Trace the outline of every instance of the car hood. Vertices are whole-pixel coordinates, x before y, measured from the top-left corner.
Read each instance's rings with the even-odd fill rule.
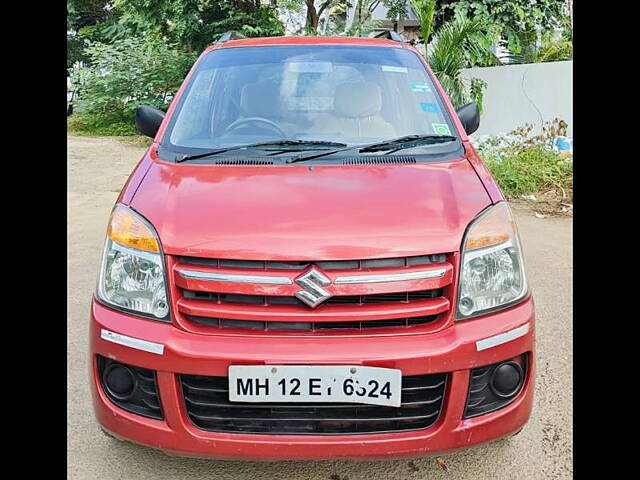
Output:
[[[153,224],[159,235],[165,253],[216,258],[267,260],[341,260],[361,258],[379,258],[452,252],[458,250],[465,230],[470,221],[492,201],[468,160],[463,158],[455,161],[410,165],[343,165],[231,166],[175,164],[153,161],[131,202],[131,206]]]

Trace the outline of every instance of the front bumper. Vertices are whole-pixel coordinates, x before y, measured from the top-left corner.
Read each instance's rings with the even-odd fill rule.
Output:
[[[210,335],[191,334],[164,323],[142,319],[109,309],[93,300],[91,312],[90,376],[95,414],[102,427],[117,437],[160,449],[170,454],[199,457],[257,459],[316,459],[345,457],[362,458],[434,455],[494,440],[517,432],[528,420],[532,407],[535,372],[533,299],[529,298],[515,307],[474,320],[464,321],[436,333],[386,336],[356,336],[347,338],[335,336],[293,337]],[[427,429],[390,433],[343,435],[274,435],[207,432],[196,428],[187,416],[177,374],[225,376],[231,364],[342,364],[398,368],[407,376],[446,372],[450,374],[440,418]],[[165,420],[157,420],[130,413],[114,405],[103,392],[97,373],[96,354],[128,364],[157,371],[157,382]],[[529,351],[527,375],[521,391],[512,402],[497,411],[469,419],[463,419],[471,369],[509,359]],[[102,339],[102,329],[118,334],[164,346],[162,353],[146,351]],[[508,332],[528,324],[528,333],[495,346],[477,346],[476,342]]]

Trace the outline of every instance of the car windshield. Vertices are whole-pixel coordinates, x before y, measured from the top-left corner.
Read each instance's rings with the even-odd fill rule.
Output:
[[[192,154],[212,149],[279,140],[306,140],[339,142],[350,146],[388,140],[406,135],[456,135],[442,101],[425,67],[415,52],[399,48],[351,46],[306,46],[244,47],[212,50],[201,59],[181,98],[162,141],[163,147],[174,152]],[[434,145],[419,148],[439,148]]]

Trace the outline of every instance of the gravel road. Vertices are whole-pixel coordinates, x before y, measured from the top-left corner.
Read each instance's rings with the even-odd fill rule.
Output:
[[[538,365],[535,403],[532,418],[518,436],[465,450],[445,457],[448,473],[441,471],[433,458],[378,461],[245,462],[231,461],[213,461],[170,457],[159,451],[108,438],[101,433],[92,413],[87,367],[89,302],[93,291],[109,212],[123,184],[144,150],[111,138],[91,138],[68,136],[68,295],[67,356],[68,479],[213,479],[217,480],[234,479],[374,480],[378,479],[413,480],[442,478],[459,479],[567,479],[572,477],[572,311],[571,220],[564,218],[537,218],[527,209],[516,210],[529,278],[536,300]]]

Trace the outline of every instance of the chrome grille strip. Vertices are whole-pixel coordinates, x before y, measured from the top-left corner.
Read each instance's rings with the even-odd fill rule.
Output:
[[[206,272],[195,271],[191,270],[181,270],[177,270],[183,278],[236,283],[263,284],[288,285],[292,285],[291,279],[287,277],[277,276],[268,276],[246,275]]]
[[[290,278],[281,276],[268,276],[246,275],[206,272],[180,269],[178,272],[183,278],[192,279],[237,283],[261,284],[292,285],[293,283]],[[391,282],[437,278],[444,276],[447,270],[446,268],[440,268],[425,271],[409,272],[390,274],[361,275],[336,277],[334,284],[361,284]]]
[[[334,282],[336,284],[359,284],[376,283],[402,281],[413,280],[417,280],[443,277],[447,270],[446,268],[440,268],[424,271],[399,273],[395,274],[386,274],[364,275],[347,276],[337,277]]]

